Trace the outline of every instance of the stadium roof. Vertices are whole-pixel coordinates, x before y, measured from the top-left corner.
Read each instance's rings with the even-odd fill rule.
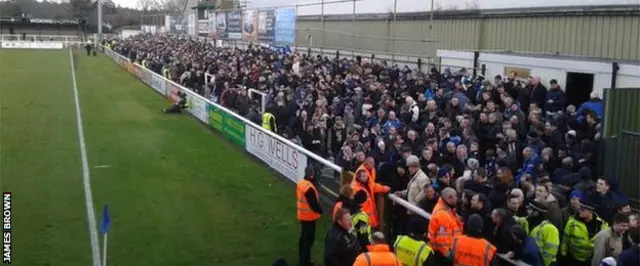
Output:
[[[570,16],[575,16],[596,15],[600,16],[615,15],[640,16],[640,4],[635,4],[631,5],[617,5],[595,6],[575,6],[553,7],[520,8],[460,10],[436,10],[433,14],[433,19],[465,19],[488,18],[528,17]],[[408,20],[429,19],[431,14],[428,12],[407,12],[395,14],[398,20]],[[384,20],[393,19],[393,13],[383,13],[357,14],[357,20]],[[338,15],[324,15],[324,20],[338,20],[353,19],[353,14],[342,14]],[[298,19],[307,20],[320,20],[321,15],[307,15],[303,16],[299,16]]]

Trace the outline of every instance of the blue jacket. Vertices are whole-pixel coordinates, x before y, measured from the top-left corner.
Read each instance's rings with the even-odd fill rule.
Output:
[[[393,127],[397,129],[400,129],[401,124],[399,120],[387,120],[384,124],[382,128],[384,134],[388,134],[390,128]]]
[[[542,257],[541,252],[534,239],[528,236],[525,240],[523,249],[521,254],[521,258],[520,259],[524,262],[532,266],[542,266],[544,265]]]
[[[593,112],[600,118],[602,118],[604,114],[604,105],[602,100],[600,99],[592,99],[586,102],[585,102],[580,106],[576,112],[577,112],[578,118],[577,118],[579,122],[582,122],[584,118],[583,113],[583,111],[587,109],[592,111]]]
[[[424,94],[426,100],[430,100],[434,98],[435,94],[435,93],[431,87],[429,86],[428,85],[425,89]]]
[[[563,110],[565,106],[566,97],[564,92],[560,89],[556,89],[551,89],[547,91],[545,104],[544,109],[546,111],[555,112]],[[549,99],[553,101],[553,103],[548,103]]]
[[[451,98],[458,98],[459,107],[460,106],[464,108],[467,103],[471,102],[467,95],[465,94],[461,91],[457,91],[452,94]]]
[[[596,194],[592,200],[594,200],[598,207],[597,206],[596,210],[599,216],[604,220],[611,223],[615,210],[614,211],[616,204],[624,202],[628,202],[626,196],[615,191],[613,185],[611,191],[604,195]]]
[[[636,246],[632,247],[625,250],[620,254],[617,260],[617,265],[620,266],[635,266],[640,265],[640,247]]]
[[[446,150],[446,144],[449,142],[453,142],[457,147],[462,141],[462,139],[458,136],[451,136],[441,139],[439,146],[440,146],[440,153],[444,153]]]
[[[380,122],[379,118],[375,116],[371,116],[370,118],[366,119],[365,124],[365,125],[367,128],[371,128],[372,127]]]
[[[534,154],[532,158],[529,159],[524,161],[522,167],[518,173],[517,177],[516,178],[518,184],[520,184],[522,176],[526,174],[530,175],[534,184],[536,183],[538,171],[537,171],[536,167],[540,162],[540,158],[538,155]]]
[[[504,117],[510,117],[516,114],[517,112],[510,109],[512,108],[507,108],[504,112]],[[522,111],[521,106],[520,107],[519,103],[515,102],[512,104],[516,104],[518,107],[518,111]]]

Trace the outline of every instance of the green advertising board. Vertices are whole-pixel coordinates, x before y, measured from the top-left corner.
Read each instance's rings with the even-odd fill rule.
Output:
[[[243,122],[231,115],[210,104],[207,105],[208,113],[208,117],[209,125],[215,129],[221,132],[227,138],[240,147],[245,148],[245,126]]]
[[[224,118],[223,117],[223,112],[221,111],[216,107],[208,103],[207,102],[208,121],[210,126],[217,130],[221,132],[223,131],[222,127]]]

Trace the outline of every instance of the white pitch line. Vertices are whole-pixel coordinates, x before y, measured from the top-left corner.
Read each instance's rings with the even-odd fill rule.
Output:
[[[90,173],[86,150],[86,146],[84,138],[83,125],[79,100],[79,96],[77,86],[72,50],[73,49],[69,48],[69,53],[71,65],[71,72],[77,121],[78,139],[80,147],[83,175],[83,180],[85,199],[89,229],[92,251],[93,266],[100,266],[100,257],[97,228],[92,196],[92,192],[90,180]]]

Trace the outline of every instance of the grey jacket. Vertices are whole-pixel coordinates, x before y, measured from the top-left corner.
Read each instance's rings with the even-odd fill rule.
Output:
[[[596,234],[595,239],[595,245],[593,254],[592,259],[591,266],[599,266],[601,262],[604,258],[609,257],[617,258],[622,251],[622,236],[616,236],[613,230],[610,226],[609,228],[602,230]]]
[[[425,185],[430,184],[430,180],[424,172],[419,168],[410,180],[406,189],[400,192],[407,200],[410,203],[417,206],[425,197],[424,190]],[[412,214],[411,211],[408,211],[409,214]]]

